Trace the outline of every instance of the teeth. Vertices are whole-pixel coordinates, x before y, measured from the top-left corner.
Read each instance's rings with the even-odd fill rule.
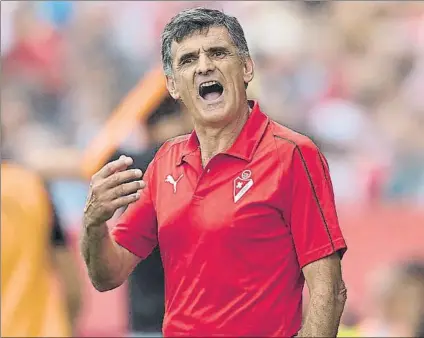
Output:
[[[199,86],[202,87],[207,86],[211,86],[219,83],[216,81],[210,81],[208,82],[203,83]]]

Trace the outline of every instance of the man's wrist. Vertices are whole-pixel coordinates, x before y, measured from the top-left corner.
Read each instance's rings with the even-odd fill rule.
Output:
[[[87,234],[91,236],[100,237],[104,237],[108,234],[109,230],[106,222],[96,223],[91,222],[89,221],[85,221],[84,224],[84,229]]]

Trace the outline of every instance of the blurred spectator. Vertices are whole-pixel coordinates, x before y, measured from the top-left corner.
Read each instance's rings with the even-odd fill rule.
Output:
[[[74,332],[77,317],[80,305],[80,285],[76,271],[75,260],[69,249],[68,244],[57,214],[49,198],[48,192],[44,184],[36,174],[12,163],[2,161],[1,168],[2,187],[1,192],[2,203],[1,208],[2,225],[1,230],[1,307],[2,311],[1,324],[2,336],[41,337],[55,336],[60,337],[71,336]],[[57,278],[60,283],[58,292],[53,278]]]
[[[55,26],[60,28],[66,26],[72,19],[73,14],[75,7],[74,3],[71,1],[59,1],[49,1],[37,2],[37,8],[38,16],[41,20],[49,22]]]

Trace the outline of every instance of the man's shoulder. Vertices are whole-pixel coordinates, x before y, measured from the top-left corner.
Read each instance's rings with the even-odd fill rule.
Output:
[[[169,156],[170,157],[172,157],[179,156],[182,152],[184,148],[190,137],[190,134],[187,134],[183,135],[177,136],[166,141],[163,144],[159,149],[156,154],[154,161],[158,161]]]
[[[177,136],[170,139],[166,141],[162,147],[166,146],[171,147],[178,145],[185,144],[189,139],[191,134],[185,134],[183,135]]]
[[[270,132],[272,136],[276,141],[277,148],[286,150],[291,152],[297,149],[301,151],[317,151],[319,150],[317,146],[311,139],[311,138],[292,129],[271,120],[270,125]]]

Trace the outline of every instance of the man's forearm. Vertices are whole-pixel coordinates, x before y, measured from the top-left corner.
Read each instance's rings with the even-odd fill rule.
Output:
[[[301,330],[298,336],[301,337],[335,337],[337,336],[340,320],[346,300],[346,291],[343,290],[336,294],[332,291],[323,291],[321,292],[317,291],[312,294],[310,300],[306,316]]]
[[[115,244],[111,238],[106,224],[94,227],[86,226],[83,227],[83,233],[81,245],[82,254],[87,267],[89,276],[95,288],[100,291],[106,291],[118,286],[115,281],[119,275],[120,270],[119,257]]]

